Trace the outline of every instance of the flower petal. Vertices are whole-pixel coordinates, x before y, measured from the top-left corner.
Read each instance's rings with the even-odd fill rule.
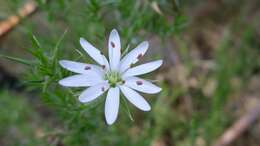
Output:
[[[110,85],[106,82],[102,83],[101,83],[90,87],[83,91],[79,97],[79,101],[83,103],[89,102],[92,101],[101,95],[107,90],[108,90],[109,86]]]
[[[102,65],[102,68],[106,70],[106,71],[110,70],[110,66],[109,63],[104,55],[102,56],[104,61],[104,65]]]
[[[129,77],[125,79],[125,84],[123,84],[131,88],[144,93],[154,94],[160,92],[161,90],[161,88],[155,85],[150,82],[140,78],[136,77]]]
[[[140,44],[134,49],[130,52],[121,60],[120,67],[120,71],[121,73],[125,71],[129,68],[130,68],[131,65],[136,63],[140,58],[140,57],[144,56],[144,55],[148,49],[149,45],[150,44],[146,41],[145,41]]]
[[[109,51],[109,58],[110,66],[112,70],[118,70],[119,65],[120,61],[121,51],[121,47],[120,38],[118,33],[116,29],[113,29],[110,34],[108,43]]]
[[[83,87],[92,86],[98,84],[102,82],[104,82],[104,79],[103,81],[102,77],[95,75],[90,75],[78,74],[80,75],[75,75],[67,77],[59,81],[59,84],[63,86],[70,87]]]
[[[91,74],[95,73],[100,75],[101,77],[104,73],[104,72],[102,68],[96,65],[83,63],[77,62],[66,60],[63,60],[59,61],[59,64],[64,68],[68,70],[76,73],[85,74]]]
[[[80,43],[83,48],[89,55],[90,56],[98,63],[103,66],[103,65],[107,65],[105,66],[107,67],[108,62],[104,55],[96,48],[83,38],[80,38]]]
[[[138,108],[141,110],[145,111],[149,111],[151,108],[148,102],[138,93],[132,89],[126,86],[122,85],[121,84],[120,89],[126,98],[133,104]]]
[[[162,60],[159,60],[155,61],[144,64],[128,69],[123,75],[123,79],[124,78],[132,76],[135,76],[145,74],[155,70],[161,66],[162,64]]]
[[[119,94],[120,96],[119,92],[119,88],[117,87],[113,88],[110,88],[108,92],[105,104],[105,116],[107,124],[111,125],[112,124],[116,121],[118,115],[119,105]]]

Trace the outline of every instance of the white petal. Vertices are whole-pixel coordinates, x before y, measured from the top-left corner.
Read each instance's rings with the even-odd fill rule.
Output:
[[[125,84],[123,84],[131,88],[144,93],[154,94],[160,92],[161,90],[161,88],[155,85],[150,82],[140,78],[136,77],[129,77],[125,79]]]
[[[96,75],[92,76],[94,75],[87,75],[82,74],[78,75],[74,75],[69,77],[67,77],[59,81],[59,84],[63,86],[70,87],[83,87],[92,86],[98,84],[102,82],[104,82],[104,79],[103,81],[102,77]]]
[[[110,70],[110,66],[109,63],[104,55],[103,54],[104,66],[103,64],[102,67],[103,69],[103,66],[106,68],[104,68],[106,71]]]
[[[96,48],[83,38],[80,38],[80,43],[83,48],[89,55],[90,56],[98,63],[101,65],[105,65],[109,63],[108,62],[104,55]]]
[[[123,78],[129,77],[131,76],[135,76],[145,74],[155,70],[161,66],[162,64],[162,60],[159,60],[155,61],[143,64],[129,69],[123,74]]]
[[[109,84],[106,82],[104,83],[98,84],[90,87],[83,91],[79,97],[79,101],[83,103],[89,102],[95,99],[101,95],[109,88]]]
[[[130,69],[131,64],[135,64],[140,58],[138,58],[144,56],[144,55],[148,49],[149,45],[150,44],[146,41],[145,41],[140,44],[134,49],[130,52],[121,60],[120,67],[120,71],[121,73],[128,69],[129,67]]]
[[[107,124],[111,125],[112,124],[116,121],[118,115],[119,105],[119,94],[120,96],[119,92],[119,88],[117,87],[113,88],[110,88],[108,92],[105,104],[105,116],[107,123]]]
[[[85,74],[91,74],[95,73],[101,75],[99,76],[103,76],[104,72],[104,70],[100,67],[96,65],[83,63],[77,62],[66,60],[62,60],[58,62],[60,63],[59,64],[64,68],[68,70],[76,73]]]
[[[132,89],[123,85],[119,87],[121,88],[120,89],[126,98],[133,104],[138,108],[144,111],[149,111],[151,108],[148,102],[138,93]]]
[[[118,70],[120,60],[121,52],[121,47],[120,38],[118,33],[116,29],[113,29],[110,34],[108,43],[109,51],[109,58],[110,66],[112,70]]]

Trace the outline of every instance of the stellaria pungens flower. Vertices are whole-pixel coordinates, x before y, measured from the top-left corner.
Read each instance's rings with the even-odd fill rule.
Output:
[[[64,68],[68,70],[78,74],[71,76],[67,77],[59,81],[60,85],[68,87],[89,87],[81,93],[79,97],[79,101],[83,103],[91,102],[107,91],[108,91],[106,98],[105,105],[105,117],[107,124],[112,125],[116,120],[118,115],[120,100],[120,90],[129,102],[130,102],[134,105],[141,110],[145,111],[149,111],[151,108],[149,104],[137,91],[150,94],[154,94],[160,92],[161,88],[157,86],[146,80],[137,77],[138,75],[142,75],[154,71],[162,65],[162,60],[154,61],[133,67],[133,65],[139,61],[147,51],[149,45],[147,41],[140,43],[137,47],[121,58],[121,44],[119,35],[116,29],[113,29],[109,36],[108,45],[109,51],[108,49],[109,62],[107,59],[102,52],[101,52],[83,38],[80,38],[80,44],[90,57],[96,61],[98,65],[89,64],[71,61],[67,60],[63,60],[59,61],[60,65]]]

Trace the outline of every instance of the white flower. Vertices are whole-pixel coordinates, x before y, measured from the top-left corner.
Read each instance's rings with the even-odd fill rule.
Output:
[[[79,97],[79,101],[83,103],[90,102],[94,100],[105,92],[108,91],[105,103],[105,116],[106,120],[109,125],[113,124],[117,118],[119,107],[120,101],[120,90],[127,99],[134,105],[141,110],[145,111],[149,111],[151,108],[147,101],[138,93],[136,91],[145,93],[154,94],[160,92],[161,88],[158,87],[150,82],[140,78],[136,76],[145,74],[155,70],[162,65],[162,60],[153,61],[145,64],[132,67],[140,58],[144,55],[148,48],[148,42],[146,41],[143,42],[130,52],[121,59],[121,47],[120,38],[118,33],[114,28],[110,34],[108,43],[109,53],[108,51],[109,58],[109,62],[106,58],[101,52],[84,39],[80,37],[80,43],[83,48],[99,65],[97,65],[82,63],[65,60],[62,60],[59,62],[62,67],[68,70],[78,74],[63,79],[59,81],[60,85],[68,87],[89,87],[83,91]]]

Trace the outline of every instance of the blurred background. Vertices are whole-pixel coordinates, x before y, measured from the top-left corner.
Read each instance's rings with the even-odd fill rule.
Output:
[[[103,145],[110,146],[128,145],[145,146],[260,146],[260,40],[260,0],[254,0],[145,0],[34,0],[0,0],[0,146],[84,146],[88,145],[99,146]],[[111,126],[106,125],[104,119],[104,97],[90,104],[83,105],[78,102],[77,95],[82,89],[70,89],[61,87],[57,83],[60,79],[71,74],[60,67],[57,62],[61,59],[75,60],[93,63],[79,45],[79,38],[84,37],[102,51],[107,52],[107,41],[109,33],[113,28],[117,29],[121,37],[122,49],[132,49],[144,40],[148,40],[150,44],[149,50],[142,62],[162,58],[164,62],[163,66],[155,72],[145,76],[156,80],[158,85],[164,89],[158,95],[144,95],[153,108],[150,112],[143,112],[138,110],[129,103],[129,109],[122,104],[117,122]]]

